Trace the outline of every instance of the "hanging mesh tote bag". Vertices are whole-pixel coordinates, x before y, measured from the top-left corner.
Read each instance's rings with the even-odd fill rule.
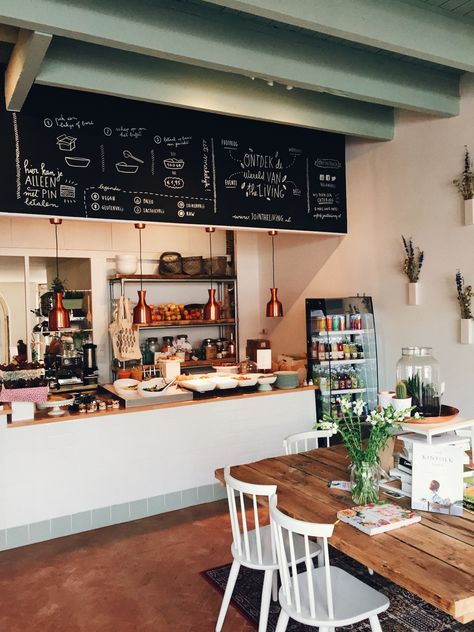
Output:
[[[133,320],[130,305],[130,299],[120,296],[114,311],[113,320],[109,327],[112,342],[114,358],[121,361],[141,359],[141,353],[139,343],[139,331],[133,327]]]

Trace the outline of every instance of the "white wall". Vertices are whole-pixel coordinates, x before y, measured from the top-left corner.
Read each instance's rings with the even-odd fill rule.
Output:
[[[455,118],[441,119],[405,112],[398,115],[395,140],[383,143],[367,142],[347,139],[349,234],[346,238],[279,235],[278,262],[278,282],[286,311],[285,319],[271,325],[273,348],[277,351],[305,351],[304,298],[340,296],[364,292],[374,297],[379,350],[381,387],[394,386],[395,367],[403,345],[432,345],[435,357],[439,360],[446,385],[445,402],[459,407],[464,414],[474,417],[474,401],[472,385],[474,377],[474,347],[459,344],[458,332],[459,322],[454,277],[457,268],[461,269],[467,281],[474,284],[474,226],[464,227],[462,221],[463,202],[452,183],[463,167],[464,145],[468,144],[474,156],[474,80],[471,76],[463,81],[461,116]],[[401,234],[409,236],[425,251],[425,262],[421,276],[422,302],[421,306],[407,306],[406,301],[406,278],[401,271],[402,253]]]

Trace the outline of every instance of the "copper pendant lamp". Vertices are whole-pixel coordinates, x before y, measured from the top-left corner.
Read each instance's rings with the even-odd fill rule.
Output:
[[[270,301],[266,304],[266,317],[283,317],[283,308],[282,304],[279,300],[277,294],[278,289],[275,286],[275,265],[274,242],[274,238],[277,234],[277,231],[273,230],[268,233],[271,237],[272,241],[272,273],[273,285],[271,289],[271,297]]]
[[[219,319],[220,313],[220,309],[219,305],[216,300],[215,294],[215,290],[213,287],[213,266],[212,243],[212,235],[215,231],[215,227],[206,227],[206,231],[209,235],[210,268],[210,276],[211,286],[208,291],[209,297],[208,301],[203,309],[203,319],[208,320],[215,321]]]
[[[49,331],[56,331],[70,327],[70,312],[63,305],[63,290],[54,290],[54,304],[48,315],[49,327]],[[55,282],[59,281],[59,270],[58,247],[58,225],[62,225],[62,219],[58,218],[50,218],[49,222],[55,226],[55,245],[56,275]]]
[[[139,231],[139,246],[140,268],[140,289],[138,292],[138,302],[133,311],[133,323],[144,325],[152,323],[152,309],[147,305],[145,297],[146,297],[146,292],[143,288],[142,254],[142,240],[141,231],[145,228],[145,224],[141,223],[137,223],[133,226]]]

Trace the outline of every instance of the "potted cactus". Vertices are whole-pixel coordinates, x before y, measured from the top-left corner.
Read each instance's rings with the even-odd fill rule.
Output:
[[[397,383],[395,390],[395,397],[392,398],[392,404],[396,412],[404,411],[411,408],[412,402],[412,398],[408,396],[407,386],[405,381],[402,380]],[[407,418],[409,415],[407,413]]]

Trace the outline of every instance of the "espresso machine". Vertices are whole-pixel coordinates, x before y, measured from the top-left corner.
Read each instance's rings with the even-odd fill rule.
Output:
[[[80,350],[76,348],[72,337],[62,335],[60,343],[59,353],[45,353],[45,364],[46,374],[49,379],[49,385],[51,390],[58,390],[62,392],[67,392],[95,390],[98,383],[98,369],[96,361],[96,351],[97,345],[90,343],[85,343]]]

